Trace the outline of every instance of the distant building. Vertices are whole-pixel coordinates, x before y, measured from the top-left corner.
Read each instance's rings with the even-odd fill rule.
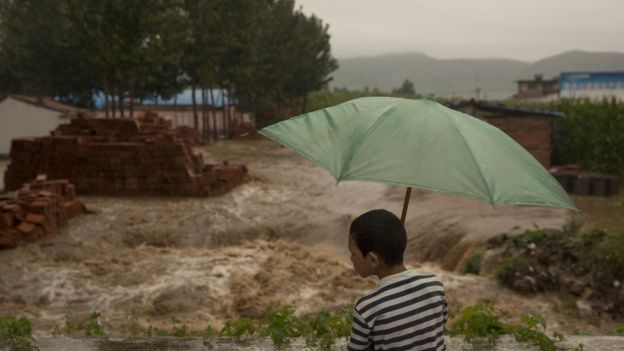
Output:
[[[536,74],[533,80],[517,80],[518,87],[518,91],[514,98],[519,99],[531,99],[549,97],[556,96],[559,92],[559,79],[555,78],[548,80],[544,80],[542,74]]]
[[[615,98],[619,100],[624,100],[624,71],[617,71],[615,72],[565,72],[560,74],[560,96],[563,98],[587,98],[592,99]]]
[[[502,130],[530,153],[538,161],[546,168],[550,167],[553,160],[552,125],[552,119],[563,117],[562,113],[554,111],[512,107],[501,104],[470,100],[449,107],[465,113],[483,120]]]
[[[38,98],[33,96],[11,95],[0,101],[0,158],[9,157],[12,139],[24,137],[37,137],[49,135],[52,130],[56,129],[59,124],[63,123],[66,119],[85,111],[56,101],[49,97]]]

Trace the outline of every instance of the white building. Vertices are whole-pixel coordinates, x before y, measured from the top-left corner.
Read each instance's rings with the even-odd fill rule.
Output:
[[[10,154],[11,140],[16,138],[27,137],[37,137],[50,135],[50,132],[67,119],[82,111],[82,110],[55,101],[48,97],[40,98],[29,96],[11,95],[0,101],[0,157],[5,157]]]
[[[615,72],[567,72],[561,73],[559,81],[560,87],[560,98],[586,98],[593,99],[614,98],[624,102],[624,71],[617,71]]]

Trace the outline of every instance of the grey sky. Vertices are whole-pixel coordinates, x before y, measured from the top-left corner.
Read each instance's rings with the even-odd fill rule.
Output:
[[[296,0],[297,7],[302,6],[304,14],[315,14],[330,25],[332,51],[337,58],[406,52],[421,52],[437,58],[509,58],[527,61],[533,61],[569,50],[602,51],[624,52],[624,0]]]

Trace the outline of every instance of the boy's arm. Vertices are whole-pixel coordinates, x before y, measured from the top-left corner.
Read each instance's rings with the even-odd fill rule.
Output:
[[[347,347],[348,350],[351,351],[374,350],[372,343],[371,330],[364,319],[359,313],[356,308],[354,308],[352,322],[352,329],[351,336],[348,342]]]

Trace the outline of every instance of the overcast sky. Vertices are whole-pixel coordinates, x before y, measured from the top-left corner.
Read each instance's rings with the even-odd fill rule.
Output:
[[[576,49],[588,51],[611,51],[624,52],[624,0],[296,0],[297,8],[301,5],[305,14],[315,14],[330,26],[332,52],[338,59],[387,53],[420,52],[436,58],[509,58],[527,61],[534,61],[555,54]]]

